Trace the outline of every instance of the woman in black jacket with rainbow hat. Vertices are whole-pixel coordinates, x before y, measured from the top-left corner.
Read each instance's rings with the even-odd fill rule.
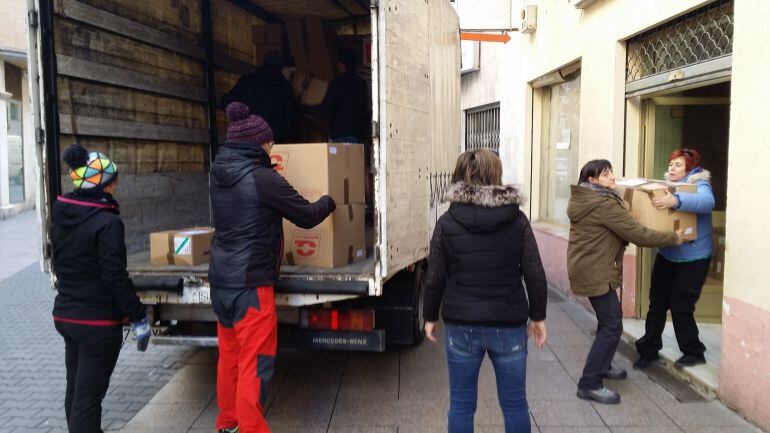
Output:
[[[119,216],[119,206],[113,195],[117,186],[118,168],[106,155],[98,152],[90,152],[78,145],[73,144],[64,152],[63,159],[71,168],[70,176],[75,186],[74,192],[56,198],[52,214],[51,239],[53,247],[53,270],[57,279],[55,286],[58,292],[54,302],[53,317],[56,329],[64,339],[67,376],[65,411],[70,432],[101,432],[101,404],[109,385],[109,380],[116,364],[121,347],[123,320],[130,320],[139,351],[146,350],[151,332],[144,308],[137,296],[128,274],[123,224]]]

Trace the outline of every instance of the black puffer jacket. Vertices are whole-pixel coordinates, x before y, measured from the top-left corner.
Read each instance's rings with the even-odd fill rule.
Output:
[[[301,228],[311,228],[322,222],[336,207],[330,196],[321,197],[315,204],[308,202],[279,174],[273,169],[269,156],[263,149],[247,143],[226,143],[218,152],[211,169],[212,180],[210,190],[215,232],[208,275],[212,289],[240,289],[274,285],[278,278],[283,246],[282,218],[286,218]]]
[[[544,320],[546,315],[547,283],[534,235],[528,220],[518,207],[522,199],[518,190],[511,186],[477,186],[458,183],[451,187],[446,198],[451,204],[448,212],[438,220],[431,243],[424,303],[424,316],[427,321],[437,321],[440,305],[443,321],[501,326],[514,326],[526,323],[529,318],[536,321]]]
[[[56,287],[58,293],[54,302],[53,314],[56,319],[90,320],[122,320],[126,315],[132,322],[145,318],[145,310],[138,298],[128,274],[123,223],[120,218],[118,204],[111,195],[98,191],[80,191],[59,198],[53,208],[51,235],[53,250],[53,270],[57,278]]]

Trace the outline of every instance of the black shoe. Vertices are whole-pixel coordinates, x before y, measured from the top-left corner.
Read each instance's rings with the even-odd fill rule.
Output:
[[[627,371],[620,368],[616,368],[612,365],[607,372],[602,375],[603,378],[613,380],[623,380],[627,378]]]
[[[223,428],[218,430],[218,433],[239,433],[239,426],[234,426],[236,427],[228,428]]]
[[[606,404],[619,404],[621,399],[620,394],[616,392],[605,387],[594,390],[590,390],[582,389],[578,388],[577,397],[582,399],[595,401],[599,403]]]
[[[637,370],[644,370],[648,368],[659,360],[659,356],[657,355],[653,357],[640,356],[638,360],[633,363],[633,368]]]
[[[706,363],[705,357],[701,354],[702,355],[693,355],[685,354],[676,361],[675,365],[678,367],[691,367],[697,365]]]

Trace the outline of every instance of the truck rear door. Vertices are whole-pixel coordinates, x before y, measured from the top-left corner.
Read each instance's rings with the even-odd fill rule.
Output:
[[[419,1],[403,0],[387,0],[379,2],[378,21],[378,38],[380,83],[379,172],[377,188],[383,202],[381,230],[384,234],[381,253],[383,269],[389,276],[427,256],[430,235],[436,218],[441,196],[439,186],[448,183],[448,174],[454,163],[460,147],[459,134],[459,28],[456,15],[449,2],[440,0]]]

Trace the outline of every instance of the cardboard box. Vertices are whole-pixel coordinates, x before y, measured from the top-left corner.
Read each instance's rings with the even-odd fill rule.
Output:
[[[329,217],[316,227],[308,230],[302,229],[285,220],[283,224],[284,232],[284,248],[283,265],[332,268],[364,260],[366,259],[364,211],[364,204],[351,204],[338,207]]]
[[[252,26],[252,40],[255,47],[255,54],[258,65],[261,65],[266,54],[272,51],[283,53],[283,47],[282,28],[280,24],[267,24],[269,25]]]
[[[308,143],[305,144],[278,144],[273,147],[271,157],[277,171],[303,196],[308,200],[312,202],[324,195],[328,194],[334,199],[338,206],[345,204],[365,204],[364,191],[364,145],[356,144]]]
[[[725,216],[725,211],[714,211],[712,214],[712,235],[713,241],[712,258],[709,270],[709,276],[719,281],[724,281],[724,267],[726,247]]]
[[[318,16],[305,16],[286,21],[287,33],[291,55],[293,56],[297,70],[308,73],[313,72],[315,76],[330,82],[335,76],[336,64],[334,57],[336,55],[333,44],[333,40],[329,36],[322,18]]]
[[[691,241],[697,239],[697,216],[693,213],[674,211],[670,209],[664,210],[658,210],[652,204],[652,198],[663,196],[666,190],[671,192],[688,193],[696,193],[696,185],[687,183],[665,183],[667,181],[638,179],[627,179],[618,182],[618,189],[632,216],[638,221],[648,228],[660,231],[672,231],[683,229],[685,240]]]
[[[326,94],[329,84],[327,81],[317,78],[311,72],[310,74],[297,71],[292,75],[290,83],[293,89],[295,97],[301,104],[308,105],[315,105],[321,103]]]
[[[150,262],[154,265],[198,265],[208,263],[211,252],[211,243],[215,229],[208,227],[194,227],[150,233]]]

